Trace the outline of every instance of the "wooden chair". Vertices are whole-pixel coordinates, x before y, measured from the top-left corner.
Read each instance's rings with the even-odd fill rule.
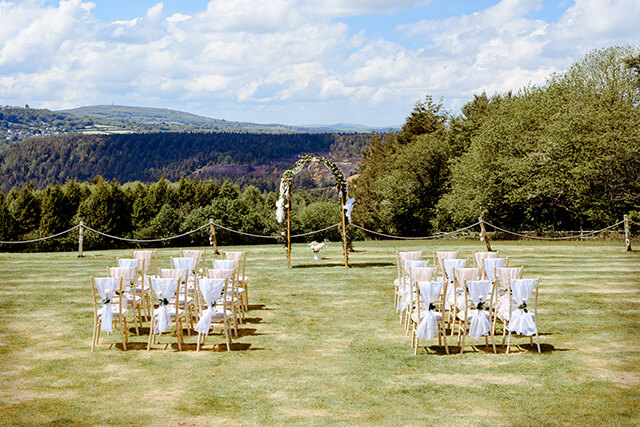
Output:
[[[506,327],[508,334],[506,353],[509,354],[512,335],[518,335],[530,337],[530,344],[533,345],[533,336],[535,336],[538,353],[541,352],[538,333],[537,322],[538,318],[537,315],[538,297],[539,279],[510,279],[510,288],[513,296],[510,300],[509,318],[507,321]]]
[[[187,329],[188,335],[191,335],[191,330],[194,324],[195,306],[195,302],[193,296],[189,294],[187,286],[189,274],[188,269],[179,269],[175,268],[167,269],[161,268],[159,271],[159,278],[174,278],[180,280],[180,292],[182,292],[179,299],[176,295],[176,299],[180,309],[185,311],[190,328]]]
[[[236,261],[237,265],[237,278],[238,288],[241,289],[241,296],[243,303],[244,307],[244,311],[248,311],[248,279],[246,275],[246,251],[229,251],[224,252],[225,260],[232,260]]]
[[[404,324],[405,334],[409,335],[411,308],[412,301],[415,300],[414,295],[412,295],[411,286],[411,271],[415,268],[423,268],[428,267],[428,260],[404,260],[404,264],[403,271],[406,272],[406,276],[403,281],[403,287],[401,291],[399,306],[401,324]]]
[[[520,267],[495,268],[496,275],[495,284],[497,296],[495,307],[493,330],[495,335],[495,329],[498,323],[504,324],[509,321],[510,312],[511,296],[510,281],[513,279],[522,279],[524,270],[522,266]],[[506,329],[503,327],[503,346],[506,335]]]
[[[418,283],[419,295],[421,306],[417,313],[415,327],[412,335],[414,351],[414,355],[417,355],[420,339],[431,340],[436,336],[438,337],[438,343],[441,347],[444,341],[445,353],[449,355],[449,350],[447,342],[447,336],[444,321],[445,300],[444,296],[447,283],[440,281],[423,281]]]
[[[235,272],[231,269],[208,269],[207,274],[208,277],[214,279],[227,279],[227,285],[224,293],[222,297],[225,307],[230,308],[231,319],[233,323],[233,328],[234,336],[238,336],[238,326],[241,321],[241,303],[236,293],[235,278]]]
[[[101,331],[111,334],[113,329],[113,325],[116,324],[120,330],[122,338],[123,349],[125,350],[128,342],[127,310],[127,298],[117,298],[117,295],[122,295],[123,289],[121,277],[107,277],[97,278],[91,277],[90,281],[92,289],[94,313],[94,322],[92,338],[91,351],[95,350],[96,345],[98,345]]]
[[[398,308],[400,301],[402,292],[403,292],[407,284],[408,279],[408,275],[405,271],[405,261],[410,260],[421,260],[423,255],[423,251],[398,251],[396,254],[396,260],[398,277],[394,281],[394,286],[395,290],[394,295],[394,309],[399,310]]]
[[[220,326],[224,332],[227,351],[231,350],[231,333],[233,318],[231,303],[225,297],[220,297],[227,293],[229,279],[197,278],[198,289],[202,296],[199,300],[203,302],[199,309],[199,319],[194,329],[198,332],[197,351],[200,351],[201,341],[203,346],[212,324]]]
[[[413,332],[415,329],[415,323],[419,323],[418,313],[422,307],[419,295],[418,283],[420,282],[431,281],[434,273],[436,269],[432,267],[428,267],[427,261],[415,261],[411,260],[407,262],[414,263],[415,266],[409,268],[410,275],[407,287],[407,291],[405,294],[407,309],[405,328],[405,334],[412,333],[412,346],[413,344]]]
[[[182,351],[183,337],[183,326],[187,319],[185,310],[181,308],[181,282],[180,278],[161,278],[149,277],[150,286],[155,294],[157,299],[158,308],[154,309],[151,319],[150,330],[147,351],[151,349],[152,344],[156,344],[161,334],[173,326],[175,327],[177,343],[179,351]]]
[[[134,315],[133,323],[136,331],[136,335],[139,335],[139,330],[142,326],[142,318],[143,300],[141,295],[137,293],[137,273],[135,268],[131,267],[107,267],[108,277],[114,277],[121,278],[123,283],[123,293],[120,294],[120,297],[124,296],[128,301],[128,307],[134,308],[131,310]]]
[[[486,346],[488,347],[488,338],[491,337],[492,344],[494,353],[496,353],[495,339],[493,333],[491,308],[495,300],[495,288],[490,280],[463,280],[464,290],[464,308],[458,312],[457,316],[460,321],[458,325],[458,344],[462,354],[465,344],[465,337],[468,335],[476,339],[484,336]]]

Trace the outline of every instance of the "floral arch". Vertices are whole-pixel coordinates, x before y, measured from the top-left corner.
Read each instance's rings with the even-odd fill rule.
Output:
[[[347,218],[351,223],[351,213],[353,206],[354,198],[349,199],[348,194],[347,181],[342,171],[334,162],[327,158],[322,156],[310,154],[306,154],[299,157],[298,161],[291,167],[282,173],[280,185],[280,196],[276,204],[276,217],[279,223],[286,221],[287,254],[288,258],[288,267],[291,268],[291,229],[290,225],[291,193],[291,184],[293,176],[302,170],[305,165],[310,169],[312,176],[317,176],[322,165],[329,169],[336,181],[341,203],[341,234],[343,242],[343,246],[345,265],[348,269],[347,235],[346,232]]]

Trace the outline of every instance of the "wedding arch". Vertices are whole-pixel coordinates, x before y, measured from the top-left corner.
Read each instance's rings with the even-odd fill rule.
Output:
[[[291,185],[293,176],[302,170],[306,164],[313,178],[317,177],[323,165],[331,172],[337,183],[336,188],[339,193],[341,208],[341,225],[340,230],[343,242],[344,264],[348,269],[348,253],[346,225],[348,217],[350,224],[354,198],[349,199],[346,179],[342,171],[334,162],[327,158],[322,156],[310,154],[306,154],[300,156],[297,162],[291,167],[282,173],[280,185],[280,196],[276,204],[277,209],[276,214],[276,218],[280,224],[286,219],[286,232],[288,265],[291,269]]]

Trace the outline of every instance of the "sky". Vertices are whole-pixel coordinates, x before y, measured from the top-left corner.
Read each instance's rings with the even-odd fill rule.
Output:
[[[226,120],[297,125],[351,123],[382,127],[402,124],[415,104],[429,95],[454,114],[477,93],[492,94],[544,83],[553,72],[561,72],[592,50],[617,44],[640,46],[640,0],[492,0],[188,0],[0,1],[0,104],[57,110],[99,104],[169,108]]]

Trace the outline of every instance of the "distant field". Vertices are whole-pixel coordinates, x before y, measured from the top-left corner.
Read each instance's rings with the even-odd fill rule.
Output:
[[[252,280],[250,290],[251,310],[231,353],[209,350],[223,342],[221,335],[208,337],[206,350],[196,354],[194,337],[185,337],[188,344],[182,354],[175,349],[143,351],[147,335],[130,336],[130,350],[108,344],[119,342],[119,334],[104,338],[95,353],[90,353],[92,309],[89,275],[101,276],[125,250],[87,252],[81,260],[73,253],[0,253],[0,406],[2,424],[216,424],[251,425],[295,424],[304,425],[349,424],[365,425],[502,424],[517,425],[640,425],[640,252],[625,252],[622,242],[493,242],[494,248],[510,258],[511,265],[524,265],[526,277],[540,277],[539,328],[543,354],[532,352],[526,345],[513,355],[495,354],[468,345],[463,355],[438,355],[432,342],[415,357],[392,308],[396,250],[424,250],[430,258],[432,251],[460,249],[466,258],[484,247],[477,241],[442,240],[410,242],[356,242],[350,269],[343,268],[339,242],[323,251],[324,260],[315,262],[307,245],[294,245],[293,269],[288,270],[282,246],[249,246],[247,270]],[[168,267],[170,255],[177,255],[177,249],[160,249],[159,267]]]

